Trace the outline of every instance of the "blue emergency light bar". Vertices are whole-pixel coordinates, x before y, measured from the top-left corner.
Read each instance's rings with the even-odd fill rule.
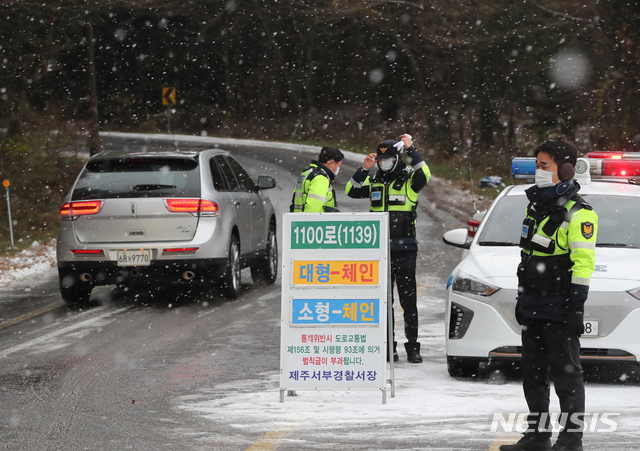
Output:
[[[535,175],[536,167],[536,158],[532,157],[515,157],[512,161],[511,169],[513,174],[515,178],[531,178]]]

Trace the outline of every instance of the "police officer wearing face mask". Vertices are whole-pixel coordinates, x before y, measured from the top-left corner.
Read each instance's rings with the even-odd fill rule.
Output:
[[[574,180],[577,148],[562,140],[552,140],[543,143],[535,149],[536,163],[535,185],[525,191],[529,200],[521,236],[521,262],[518,267],[518,295],[515,315],[522,328],[522,354],[523,390],[530,412],[527,431],[516,444],[500,446],[500,451],[535,451],[552,449],[558,451],[582,451],[582,432],[585,397],[579,338],[584,331],[583,312],[588,295],[590,278],[595,268],[594,258],[598,225],[598,217],[591,207],[578,193],[581,186]],[[550,392],[550,379],[554,384],[561,408],[560,423],[564,426],[552,448],[550,440],[552,433],[549,414]]]
[[[369,154],[365,159],[363,166],[356,171],[346,187],[346,194],[352,198],[370,198],[370,212],[389,212],[391,267],[392,285],[396,284],[404,314],[405,333],[407,340],[405,346],[408,361],[412,363],[422,363],[418,338],[418,319],[416,281],[415,275],[417,255],[416,224],[418,197],[420,190],[425,187],[430,177],[430,171],[419,152],[413,147],[411,136],[406,134],[400,136],[400,141],[388,140],[378,143],[377,152]],[[377,164],[378,169],[371,177],[368,171]],[[394,340],[394,362],[399,359]],[[403,162],[403,155],[408,163]]]
[[[332,186],[332,182],[339,172],[344,156],[340,150],[334,147],[323,147],[321,150],[317,160],[313,160],[310,166],[298,178],[290,207],[290,212],[338,212],[335,191]]]

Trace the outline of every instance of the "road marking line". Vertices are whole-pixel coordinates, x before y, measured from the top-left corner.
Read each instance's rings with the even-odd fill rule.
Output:
[[[63,301],[58,301],[60,302],[53,303],[31,312],[17,317],[7,321],[0,323],[0,330],[13,325],[50,311],[67,304]]]
[[[245,451],[274,451],[281,445],[283,441],[293,433],[296,428],[292,425],[287,425],[277,429],[273,429],[264,434],[261,438]]]
[[[278,298],[280,297],[280,293],[278,292],[270,292],[263,295],[256,299],[254,300],[257,302],[265,301]]]
[[[128,307],[119,309],[118,310],[101,313],[107,307],[99,307],[87,311],[72,318],[78,320],[83,315],[93,314],[94,315],[99,313],[99,315],[88,319],[54,331],[30,340],[26,341],[7,349],[0,351],[0,359],[5,358],[10,354],[35,346],[40,345],[48,341],[61,335],[81,329],[93,326],[100,327],[114,320],[111,320],[106,323],[99,323],[109,318],[129,309]]]

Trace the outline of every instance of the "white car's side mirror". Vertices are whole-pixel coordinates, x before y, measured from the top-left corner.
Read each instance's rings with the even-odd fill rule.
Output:
[[[258,183],[255,188],[262,190],[271,189],[276,187],[276,182],[274,178],[270,176],[260,175],[258,178]]]
[[[468,234],[467,229],[456,229],[446,232],[443,236],[443,240],[445,244],[446,244],[465,249],[469,249],[471,243],[468,239]]]

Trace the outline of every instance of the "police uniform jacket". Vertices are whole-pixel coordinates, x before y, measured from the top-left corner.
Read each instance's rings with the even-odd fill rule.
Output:
[[[419,192],[427,183],[431,175],[430,171],[419,152],[411,146],[406,153],[411,162],[412,166],[407,165],[403,161],[399,161],[394,171],[386,172],[379,170],[370,176],[369,171],[361,167],[356,171],[346,187],[346,194],[352,198],[370,198],[370,212],[390,212],[390,234],[391,238],[390,249],[394,251],[403,250],[418,251],[415,226]]]
[[[590,278],[595,268],[595,254],[598,225],[598,217],[586,201],[578,195],[579,184],[574,180],[543,189],[533,186],[525,191],[530,201],[523,224],[520,244],[521,250],[521,261],[518,267],[518,300],[516,308],[516,316],[519,321],[536,319],[540,320],[565,321],[570,313],[583,311],[588,294]],[[549,191],[553,194],[566,190],[565,194],[548,196]]]
[[[337,211],[337,205],[335,193],[331,183],[335,177],[334,173],[323,164],[313,160],[309,168],[302,173],[297,180],[290,211],[295,212],[320,212]]]

